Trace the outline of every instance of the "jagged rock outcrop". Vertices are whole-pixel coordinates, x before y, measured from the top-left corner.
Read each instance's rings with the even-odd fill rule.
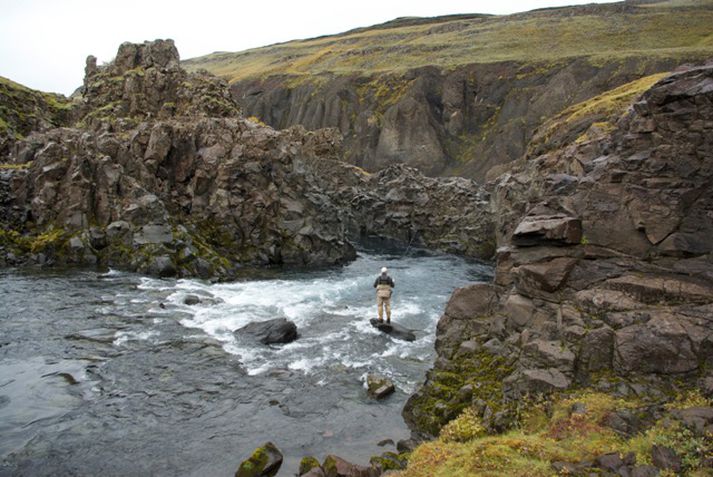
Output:
[[[698,387],[706,394],[713,354],[713,199],[713,64],[678,72],[657,83],[621,116],[611,132],[601,131],[593,124],[586,138],[527,158],[498,179],[493,196],[498,244],[496,277],[493,284],[477,284],[455,291],[438,326],[436,348],[439,356],[423,387],[410,399],[403,414],[414,430],[432,435],[463,408],[473,405],[491,431],[501,429],[514,419],[515,404],[524,396],[582,386],[663,398],[678,386]],[[471,383],[475,387],[472,397],[460,399],[458,389]]]
[[[140,44],[122,43],[114,62],[99,68],[92,57],[88,58],[82,99],[71,126],[35,133],[16,144],[0,173],[0,201],[2,226],[0,264],[41,263],[101,264],[163,276],[227,277],[243,265],[272,265],[314,266],[339,264],[356,257],[351,241],[370,234],[411,244],[482,257],[492,256],[492,223],[481,188],[471,180],[428,180],[415,171],[399,167],[374,177],[340,161],[341,137],[333,130],[308,131],[299,127],[279,132],[241,116],[224,82],[206,73],[188,73],[180,67],[178,53],[171,39]]]

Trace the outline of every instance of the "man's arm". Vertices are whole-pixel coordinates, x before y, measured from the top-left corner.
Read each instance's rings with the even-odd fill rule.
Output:
[[[374,288],[376,288],[379,280],[378,276],[375,280],[375,281],[373,285]]]
[[[389,277],[390,282],[390,286],[393,288],[395,287],[395,283],[393,279],[394,278]]]

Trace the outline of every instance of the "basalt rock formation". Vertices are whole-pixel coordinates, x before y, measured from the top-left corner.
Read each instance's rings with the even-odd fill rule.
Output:
[[[224,82],[205,72],[188,73],[181,68],[177,51],[171,39],[139,44],[124,43],[112,63],[98,68],[95,58],[88,57],[81,99],[69,113],[69,125],[37,132],[17,141],[0,168],[1,264],[99,264],[163,276],[229,277],[242,265],[322,266],[343,263],[356,257],[352,242],[367,234],[479,257],[492,256],[492,222],[479,186],[470,180],[428,180],[412,169],[398,168],[373,177],[340,161],[341,137],[333,130],[307,131],[300,127],[279,131],[242,117]]]
[[[683,389],[696,389],[712,398],[713,327],[713,221],[713,64],[677,72],[654,84],[609,129],[594,123],[580,136],[582,124],[563,126],[579,128],[578,140],[563,145],[551,143],[542,129],[533,142],[530,155],[497,180],[492,199],[497,235],[497,268],[494,283],[480,283],[456,290],[438,324],[436,347],[438,357],[423,386],[409,399],[403,415],[415,431],[432,436],[465,408],[472,408],[491,432],[508,429],[527,397],[584,388],[664,402]]]
[[[403,73],[340,76],[326,75],[310,80],[271,76],[263,79],[246,79],[231,84],[231,91],[246,114],[257,117],[277,129],[300,125],[313,129],[329,127],[339,129],[345,139],[346,160],[370,171],[377,171],[394,164],[404,164],[418,169],[428,176],[456,175],[484,180],[489,170],[521,156],[534,131],[546,119],[571,105],[642,76],[673,69],[681,60],[634,59],[608,62],[604,65],[592,65],[588,59],[579,58],[555,63],[530,64],[517,62],[471,65],[444,71],[435,67],[423,67]]]

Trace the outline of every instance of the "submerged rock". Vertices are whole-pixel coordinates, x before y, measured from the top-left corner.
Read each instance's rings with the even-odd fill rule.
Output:
[[[378,400],[386,397],[395,391],[395,386],[391,380],[379,374],[369,373],[366,378],[367,392],[373,398]]]
[[[281,467],[283,460],[283,455],[275,445],[271,442],[267,442],[262,446],[257,448],[248,459],[242,462],[235,474],[235,477],[274,477]]]
[[[263,344],[280,344],[289,343],[297,339],[298,336],[296,324],[284,318],[279,318],[260,322],[253,322],[235,331],[236,334],[249,337]]]

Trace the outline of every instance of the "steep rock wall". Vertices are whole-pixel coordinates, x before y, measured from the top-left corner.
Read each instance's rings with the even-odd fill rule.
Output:
[[[483,180],[491,167],[515,160],[523,154],[533,133],[545,120],[569,106],[640,77],[662,71],[670,71],[687,59],[631,57],[594,63],[586,58],[574,58],[544,63],[505,62],[462,66],[447,70],[434,67],[423,67],[403,73],[386,73],[367,76],[323,74],[309,77],[268,76],[263,79],[239,81],[230,85],[233,97],[248,116],[255,116],[278,130],[299,124],[309,129],[332,127],[339,129],[345,140],[345,157],[349,162],[371,171],[379,170],[397,162],[416,167],[428,176],[459,175]]]
[[[578,141],[527,158],[498,179],[493,195],[498,249],[495,283],[474,284],[454,292],[438,325],[436,347],[438,358],[424,385],[407,403],[403,415],[415,431],[432,435],[466,407],[473,407],[490,431],[504,430],[515,422],[523,398],[591,385],[600,391],[664,401],[680,387],[693,387],[712,397],[713,331],[713,186],[713,66],[704,66],[677,73],[657,83],[629,108],[609,133],[598,130],[596,124]]]

